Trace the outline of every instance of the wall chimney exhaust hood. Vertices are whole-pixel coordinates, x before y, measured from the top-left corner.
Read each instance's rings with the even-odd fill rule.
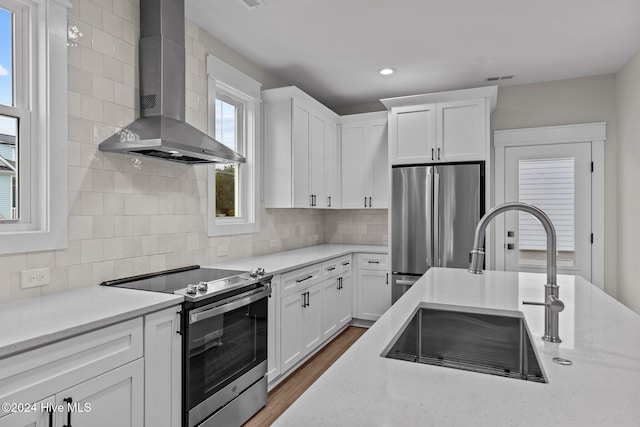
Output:
[[[139,52],[140,74],[140,118],[98,145],[101,151],[115,152],[149,156],[177,162],[194,164],[205,163],[245,163],[245,158],[211,137],[185,122],[185,27],[184,0],[140,0],[140,39]]]

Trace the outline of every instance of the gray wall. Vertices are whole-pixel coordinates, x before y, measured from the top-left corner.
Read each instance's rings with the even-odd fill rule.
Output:
[[[615,297],[617,284],[617,252],[618,248],[616,223],[618,214],[617,193],[617,153],[616,74],[605,75],[523,85],[500,87],[498,91],[497,107],[491,117],[492,136],[494,130],[599,122],[607,122],[607,139],[605,143],[605,291]],[[492,147],[491,156],[495,155]]]

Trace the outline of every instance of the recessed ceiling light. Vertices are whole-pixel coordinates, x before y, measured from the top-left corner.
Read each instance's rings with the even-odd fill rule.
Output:
[[[386,67],[379,70],[379,74],[384,75],[384,76],[393,74],[396,71],[395,68]]]

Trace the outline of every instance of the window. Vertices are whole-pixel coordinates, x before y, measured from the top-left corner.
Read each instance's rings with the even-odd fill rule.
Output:
[[[215,138],[229,148],[244,156],[244,140],[242,131],[244,123],[243,104],[217,90],[214,110],[215,124]],[[216,203],[216,218],[242,218],[239,189],[242,164],[236,165],[215,165]]]
[[[0,241],[0,254],[60,248],[66,246],[67,206],[67,85],[66,6],[50,0],[0,0]]]
[[[258,135],[260,111],[260,84],[254,80],[214,57],[208,56],[207,61],[209,100],[209,133],[226,146],[247,158],[244,164],[217,164],[209,167],[209,205],[208,219],[210,236],[259,232],[259,197],[257,177],[258,173]]]

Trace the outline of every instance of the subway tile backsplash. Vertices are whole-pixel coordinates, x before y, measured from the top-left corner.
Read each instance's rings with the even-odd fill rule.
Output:
[[[72,0],[73,6],[69,11],[69,25],[76,25],[82,34],[78,44],[68,48],[69,112],[68,170],[69,174],[69,246],[63,250],[16,254],[0,256],[0,302],[22,299],[94,285],[105,280],[192,264],[209,264],[217,261],[263,254],[324,243],[387,244],[387,215],[385,210],[324,211],[297,209],[260,209],[260,233],[211,238],[207,236],[207,166],[192,166],[98,151],[98,144],[138,116],[138,68],[139,2],[127,0]],[[207,86],[205,56],[215,52],[215,41],[198,26],[186,20],[186,119],[202,131],[207,131]],[[42,288],[20,289],[20,270],[42,267],[51,268],[51,284]]]

